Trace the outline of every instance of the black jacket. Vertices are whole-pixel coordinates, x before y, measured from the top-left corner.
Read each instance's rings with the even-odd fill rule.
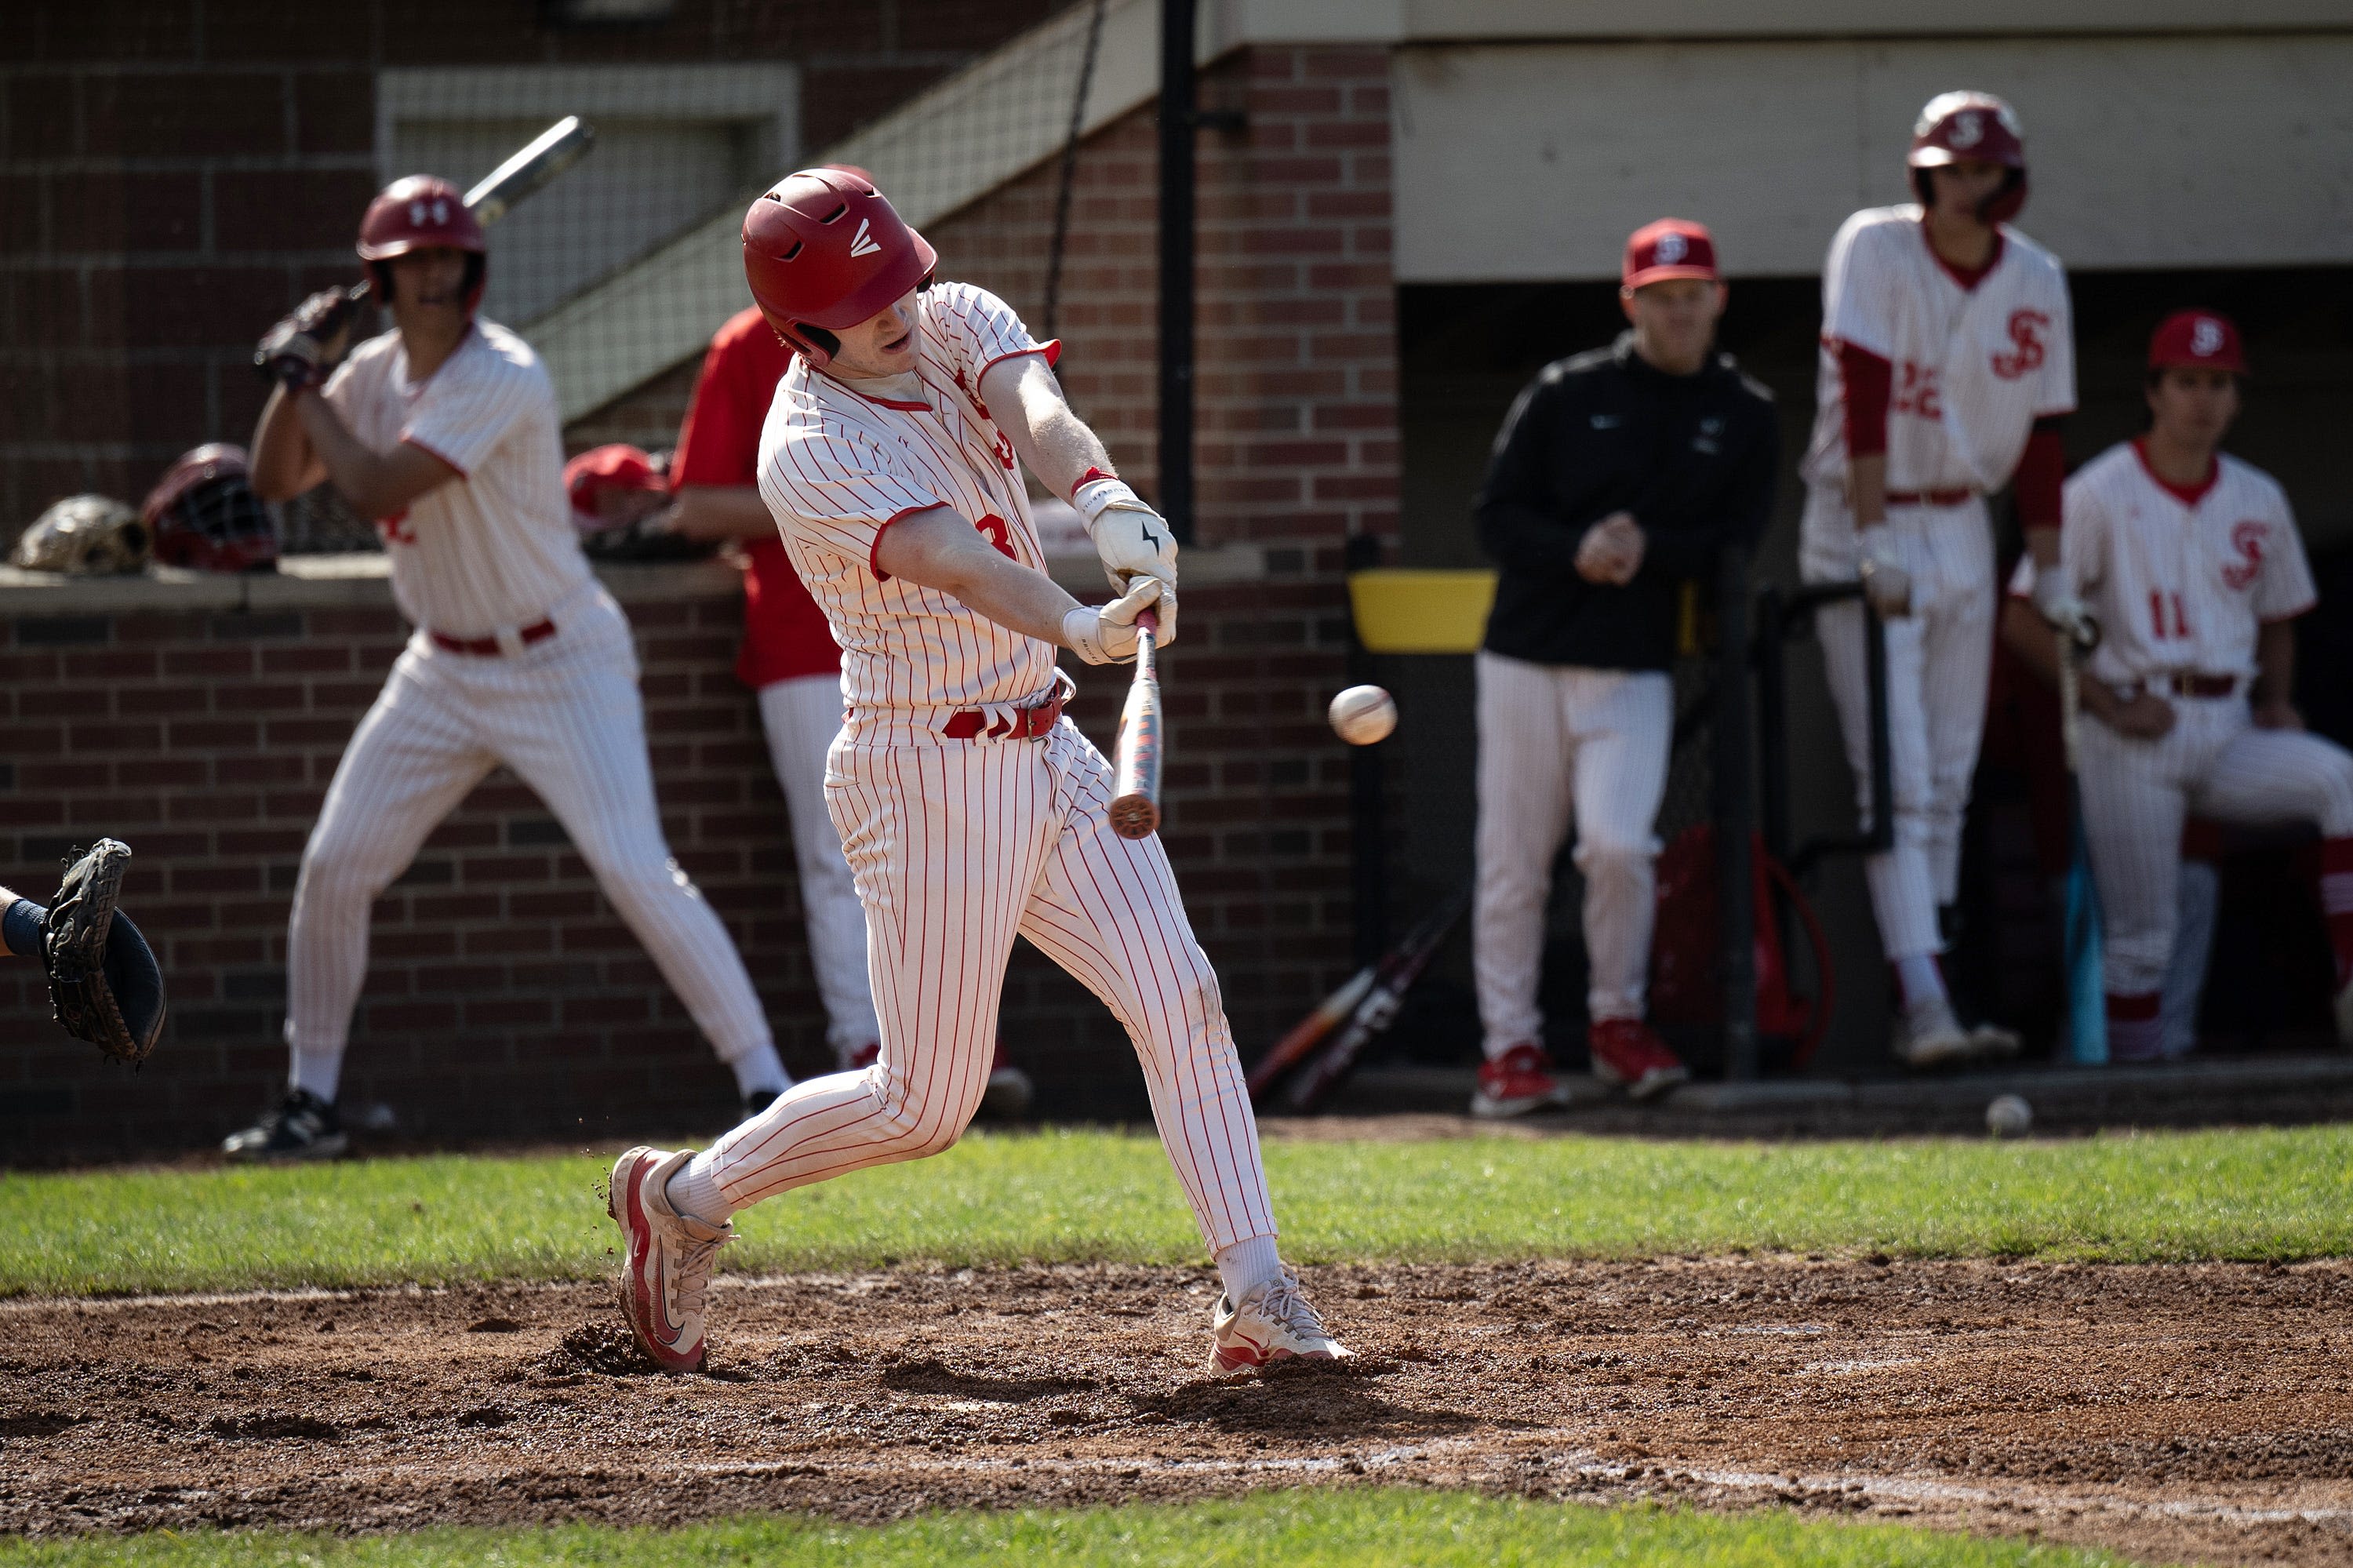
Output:
[[[1502,428],[1475,510],[1481,540],[1501,571],[1483,646],[1493,652],[1535,662],[1623,670],[1665,670],[1673,656],[1677,584],[1685,578],[1712,578],[1717,553],[1727,542],[1753,546],[1769,518],[1780,455],[1771,394],[1720,353],[1688,377],[1665,375],[1637,355],[1630,330],[1612,345],[1549,365],[1521,394]],[[1630,513],[1647,535],[1643,563],[1623,587],[1588,583],[1573,567],[1579,545],[1590,525],[1620,510]]]

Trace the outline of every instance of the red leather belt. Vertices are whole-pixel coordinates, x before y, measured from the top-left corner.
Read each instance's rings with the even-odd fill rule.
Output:
[[[1893,505],[1918,505],[1950,506],[1961,504],[1972,498],[1976,493],[1967,487],[1922,491],[1891,491],[1884,493],[1885,503]]]
[[[504,651],[496,636],[472,639],[460,639],[437,631],[428,631],[429,638],[436,646],[450,652],[477,656],[498,656]],[[520,643],[528,646],[557,634],[557,627],[552,620],[543,620],[533,625],[522,629],[518,634]]]
[[[2239,677],[2232,674],[2211,674],[2190,672],[2176,672],[2167,678],[2171,689],[2178,695],[2202,698],[2225,698],[2234,695],[2238,690]]]
[[[1047,702],[1016,711],[1013,724],[1006,726],[1001,719],[994,728],[983,709],[959,710],[943,726],[941,733],[948,738],[969,739],[986,736],[994,738],[1027,739],[1043,736],[1052,730],[1062,712],[1064,694],[1059,687]]]

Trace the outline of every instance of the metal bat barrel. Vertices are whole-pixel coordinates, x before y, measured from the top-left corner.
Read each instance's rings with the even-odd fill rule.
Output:
[[[1113,831],[1124,839],[1139,840],[1155,833],[1161,821],[1159,801],[1162,764],[1161,713],[1156,671],[1156,617],[1147,610],[1139,616],[1135,671],[1123,712],[1115,764],[1114,796],[1107,810]]]
[[[465,195],[464,203],[484,227],[497,222],[513,207],[562,173],[594,146],[595,129],[574,114],[554,123],[495,169]]]

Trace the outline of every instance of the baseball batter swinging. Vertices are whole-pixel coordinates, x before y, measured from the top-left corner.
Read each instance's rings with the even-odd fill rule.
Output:
[[[292,1055],[290,1092],[275,1113],[226,1142],[232,1157],[285,1159],[332,1156],[346,1145],[335,1104],[351,1012],[365,973],[370,904],[405,869],[430,832],[491,768],[504,763],[542,797],[747,1095],[781,1092],[788,1083],[750,980],[721,922],[669,853],[658,819],[628,622],[590,572],[569,520],[557,409],[549,377],[531,347],[502,327],[475,316],[487,263],[481,228],[448,182],[415,175],[389,185],[365,211],[358,248],[396,328],[359,345],[332,375],[342,330],[272,334],[280,385],[264,408],[253,445],[253,485],[266,499],[285,500],[327,480],[385,538],[396,601],[417,630],[342,758],[304,853],[289,925],[287,1039]],[[316,299],[296,313],[295,327],[321,323]]]
[[[1840,228],[1826,260],[1818,420],[1806,461],[1799,567],[1808,581],[1855,581],[1885,623],[1894,848],[1866,859],[1866,875],[1898,1002],[1892,1050],[1905,1065],[1922,1067],[2018,1050],[2013,1032],[1957,1022],[1937,960],[1957,893],[1962,824],[1984,723],[1995,612],[1994,551],[1985,494],[2010,483],[2038,574],[2033,604],[2053,624],[2074,624],[2083,613],[2060,566],[2061,417],[2075,407],[2069,294],[2059,261],[2007,224],[2024,203],[2028,177],[2018,120],[2007,104],[1987,93],[1962,91],[1934,98],[1919,115],[1907,160],[1919,204],[1859,211]],[[1870,715],[1863,609],[1845,601],[1818,614],[1827,679],[1866,815],[1883,808],[1870,799]]]
[[[2305,730],[2292,699],[2295,619],[2316,604],[2314,583],[2287,499],[2275,479],[2218,450],[2238,410],[2246,362],[2237,326],[2219,313],[2189,310],[2167,318],[2151,338],[2145,387],[2151,428],[2084,465],[2066,483],[2065,566],[2103,632],[2082,683],[2081,779],[2084,832],[2100,898],[2108,1041],[2115,1060],[2153,1060],[2164,1054],[2161,996],[2176,938],[2178,866],[2185,813],[2239,822],[2313,821],[2321,831],[2321,897],[2336,961],[2336,1022],[2341,1039],[2353,1044],[2353,754]],[[2057,645],[2023,608],[2038,569],[2023,561],[2013,581],[2009,643],[2055,681]]]
[[[1050,369],[1060,345],[1036,343],[1004,302],[971,285],[933,283],[936,255],[861,174],[825,167],[790,175],[753,205],[743,231],[746,275],[763,316],[798,357],[777,388],[761,440],[760,486],[791,559],[843,649],[844,728],[832,746],[824,791],[868,917],[869,969],[882,1038],[873,1066],[805,1082],[702,1153],[631,1149],[612,1170],[609,1208],[625,1238],[621,1306],[640,1344],[665,1368],[691,1371],[703,1361],[706,1287],[733,1213],[774,1194],[871,1165],[933,1155],[953,1145],[980,1102],[993,1054],[1003,976],[1015,937],[1026,937],[1103,1000],[1126,1029],[1144,1066],[1157,1127],[1226,1286],[1212,1319],[1212,1365],[1229,1372],[1284,1358],[1345,1356],[1281,1261],[1250,1101],[1211,968],[1194,938],[1160,841],[1124,841],[1109,827],[1112,768],[1060,712],[1070,685],[1053,664],[1058,645],[1094,664],[1133,658],[1139,614],[1155,611],[1164,644],[1176,631],[1176,549],[1166,525],[1113,471],[1102,443],[1070,410]],[[1018,462],[1079,507],[1120,597],[1101,609],[1079,605],[1046,576]]]

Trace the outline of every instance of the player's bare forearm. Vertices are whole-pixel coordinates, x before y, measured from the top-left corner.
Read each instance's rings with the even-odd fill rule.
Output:
[[[1020,565],[998,552],[964,517],[943,506],[901,518],[885,529],[875,549],[876,565],[891,576],[945,593],[993,621],[1058,647],[1065,646],[1062,620],[1078,602],[1043,573]]]
[[[756,486],[691,485],[679,491],[671,506],[669,531],[686,538],[701,540],[758,539],[776,536],[777,526]]]
[[[2258,673],[2251,704],[2266,727],[2301,727],[2301,717],[2295,717],[2293,704],[2295,655],[2295,630],[2291,620],[2264,623],[2259,631],[2257,644]]]
[[[981,376],[981,397],[990,408],[1023,461],[1055,494],[1067,497],[1091,468],[1115,473],[1104,444],[1070,408],[1057,379],[1040,355],[1032,354],[997,362]]]
[[[1886,456],[1883,451],[1851,458],[1849,465],[1850,503],[1857,529],[1879,525],[1886,521]]]
[[[308,492],[327,478],[326,471],[313,451],[295,409],[296,399],[281,387],[272,389],[257,426],[250,456],[250,480],[258,497],[268,502],[283,502]]]
[[[2031,526],[2023,530],[2025,544],[2039,570],[2055,568],[2061,562],[2060,529],[2055,526]]]
[[[2056,643],[2050,626],[2025,599],[2004,597],[2000,629],[2003,642],[2014,655],[2023,662],[2043,684],[2056,689],[2059,677]]]
[[[317,394],[304,391],[292,398],[302,433],[337,490],[360,515],[373,520],[395,515],[425,493],[459,476],[456,469],[426,450],[405,441],[381,454],[362,442],[344,424],[332,405]]]

